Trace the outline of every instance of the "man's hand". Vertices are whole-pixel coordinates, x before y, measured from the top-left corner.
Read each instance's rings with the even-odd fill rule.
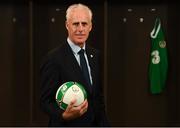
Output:
[[[88,105],[88,101],[86,100],[80,105],[76,107],[74,105],[76,101],[77,100],[73,100],[68,106],[66,110],[64,112],[62,116],[65,120],[71,120],[77,118],[81,116],[87,111]]]

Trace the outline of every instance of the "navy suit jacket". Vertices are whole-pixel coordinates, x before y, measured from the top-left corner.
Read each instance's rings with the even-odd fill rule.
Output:
[[[88,86],[83,76],[79,65],[68,43],[66,42],[65,42],[57,48],[50,52],[48,54],[44,59],[40,69],[41,77],[41,94],[40,101],[42,109],[50,116],[49,126],[107,126],[109,125],[106,117],[105,110],[103,91],[102,85],[102,81],[100,73],[100,63],[99,52],[96,50],[86,45],[86,50],[91,70],[92,79],[93,83],[92,87]],[[65,121],[62,117],[63,110],[60,109],[57,104],[55,99],[55,95],[57,90],[59,86],[68,81],[73,81],[81,83],[83,85],[87,92],[88,104],[88,109],[86,113],[79,118],[69,121]]]

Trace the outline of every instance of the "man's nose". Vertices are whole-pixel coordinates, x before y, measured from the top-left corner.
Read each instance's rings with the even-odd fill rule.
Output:
[[[79,32],[80,31],[83,31],[83,25],[80,23],[78,27]]]

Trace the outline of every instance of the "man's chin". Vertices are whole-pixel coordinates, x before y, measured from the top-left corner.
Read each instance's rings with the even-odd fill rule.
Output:
[[[76,42],[79,44],[84,44],[85,40],[83,39],[78,39]]]
[[[81,47],[85,46],[84,45],[84,42],[76,42],[76,46],[77,45]]]

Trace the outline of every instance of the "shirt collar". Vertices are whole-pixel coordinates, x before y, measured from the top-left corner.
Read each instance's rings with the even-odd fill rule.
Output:
[[[79,46],[74,43],[68,38],[67,37],[67,41],[71,48],[74,54],[78,54],[78,53],[81,49]],[[85,44],[82,49],[86,50],[85,49]]]

